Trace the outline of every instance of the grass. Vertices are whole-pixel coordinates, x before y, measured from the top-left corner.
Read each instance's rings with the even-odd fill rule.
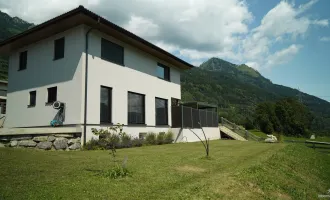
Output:
[[[286,140],[303,141],[310,140],[309,138],[295,137],[283,136],[283,139]],[[266,134],[267,133],[262,132],[259,130],[250,130],[248,131],[256,135],[257,136],[265,138],[267,137]],[[322,136],[317,137],[319,136],[317,136],[315,140],[315,141],[326,142],[330,142],[330,137]]]
[[[108,169],[111,162],[108,151],[76,151],[70,152],[40,151],[32,149],[18,149],[4,148],[0,149],[0,199],[261,199],[317,199],[317,194],[325,194],[330,187],[330,156],[296,144],[274,144],[234,141],[218,141],[210,141],[210,159],[205,159],[203,146],[199,143],[194,143],[163,145],[118,150],[118,158],[123,159],[126,155],[128,159],[127,166],[132,173],[131,177],[114,180],[98,175]]]

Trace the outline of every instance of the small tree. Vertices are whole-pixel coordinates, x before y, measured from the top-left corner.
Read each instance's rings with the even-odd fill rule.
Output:
[[[200,140],[203,145],[205,149],[207,159],[209,156],[209,139],[206,138],[206,135],[202,127],[200,122],[197,123],[199,124],[204,136],[205,140],[204,142],[192,129],[188,129],[193,133],[194,133],[199,140]]]
[[[111,168],[107,171],[106,170],[105,176],[110,177],[116,179],[116,178],[128,176],[130,174],[126,166],[127,161],[127,157],[126,156],[121,165],[119,165],[119,161],[115,158],[117,157],[116,153],[117,153],[116,149],[120,144],[122,141],[120,140],[126,140],[123,142],[127,143],[128,138],[130,139],[124,131],[123,133],[123,125],[119,124],[118,124],[104,129],[98,129],[92,128],[92,133],[100,137],[99,138],[100,142],[106,144],[107,149],[110,149],[111,160],[113,164]]]

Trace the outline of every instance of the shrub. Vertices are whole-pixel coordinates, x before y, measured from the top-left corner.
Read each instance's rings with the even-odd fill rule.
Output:
[[[165,143],[165,132],[160,132],[156,137],[156,143],[159,145],[161,145]]]
[[[85,150],[104,150],[105,148],[105,147],[101,145],[98,139],[95,139],[93,138],[83,146],[84,151]]]
[[[146,137],[146,144],[151,145],[155,145],[157,141],[156,138],[156,134],[152,132],[149,132]]]
[[[174,135],[173,132],[170,130],[165,134],[164,138],[165,137],[164,143],[166,144],[170,144],[175,140],[173,139]]]
[[[122,126],[118,124],[118,125],[113,126],[106,129],[98,129],[92,128],[92,131],[94,134],[99,136],[99,143],[107,149],[121,148],[120,147],[122,146],[120,144],[121,140],[120,135],[123,134],[122,130]],[[118,132],[119,130],[119,134]]]
[[[247,130],[251,130],[255,128],[253,124],[252,120],[251,120],[248,118],[246,118],[244,125],[245,129]]]
[[[277,140],[277,142],[282,143],[283,143],[283,139],[284,141],[282,133],[275,133],[277,134],[273,134],[276,136]]]
[[[116,134],[112,133],[110,133],[107,138],[106,141],[107,145],[106,143],[106,149],[119,148],[121,147],[120,142],[120,136]]]
[[[132,147],[132,141],[131,136],[125,133],[122,133],[121,136],[121,147],[124,148],[128,148]]]
[[[141,147],[143,145],[144,141],[143,139],[135,138],[130,142],[132,143],[132,147]]]
[[[103,174],[105,175],[103,176],[114,179],[121,178],[128,176],[132,175],[131,174],[127,168],[123,166],[121,166],[117,164],[115,166],[111,168]]]

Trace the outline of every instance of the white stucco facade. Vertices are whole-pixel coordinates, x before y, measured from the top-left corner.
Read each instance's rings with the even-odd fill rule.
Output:
[[[46,105],[47,99],[47,88],[57,86],[57,100],[66,103],[66,115],[65,124],[79,124],[83,121],[81,117],[83,100],[83,67],[82,53],[85,49],[83,26],[76,27],[20,49],[18,49],[11,53],[9,62],[8,77],[7,112],[6,120],[4,126],[7,127],[28,127],[49,126],[51,121],[55,117],[57,110],[53,109],[51,105]],[[58,60],[54,60],[54,40],[65,36],[65,54],[64,58]],[[27,69],[19,71],[19,53],[23,51],[28,51],[27,56]],[[29,103],[29,91],[36,91],[36,105],[33,107],[28,107]]]
[[[181,99],[180,76],[180,69],[146,53],[134,47],[117,40],[110,36],[94,30],[89,36],[88,69],[87,125],[86,137],[87,141],[92,137],[91,128],[97,128],[109,126],[100,124],[100,86],[112,87],[112,123],[124,124],[124,131],[137,138],[140,132],[163,132],[168,130],[171,125],[171,98]],[[81,25],[64,32],[12,52],[9,64],[9,78],[7,108],[7,118],[4,127],[29,127],[50,126],[50,122],[55,117],[57,110],[46,104],[47,98],[47,88],[57,86],[57,100],[66,103],[66,108],[64,125],[75,125],[82,126],[84,118],[85,55],[85,35],[89,28],[87,26]],[[128,92],[140,93],[145,95],[145,125],[128,125]],[[124,48],[124,67],[101,59],[101,41],[102,37],[119,45]],[[155,117],[155,97],[168,100],[168,126],[156,126]],[[53,60],[54,54],[54,40],[65,36],[65,57],[58,60]],[[162,80],[157,77],[157,62],[170,67],[170,81]],[[19,53],[28,50],[27,68],[18,72],[19,60]],[[36,105],[28,108],[30,91],[36,91]]]
[[[138,137],[140,132],[146,132],[150,131],[159,132],[167,131],[171,123],[171,98],[181,99],[180,74],[180,70],[174,66],[149,55],[133,47],[119,41],[111,37],[94,30],[90,36],[89,44],[88,75],[88,101],[87,111],[88,115],[87,124],[92,124],[87,127],[87,140],[92,137],[91,128],[99,128],[93,124],[100,124],[100,87],[104,86],[112,88],[112,123],[125,124],[124,131],[128,133],[134,137]],[[128,92],[139,93],[145,95],[145,125],[128,125]],[[101,59],[101,39],[103,38],[120,45],[124,48],[124,66],[118,65]],[[168,100],[168,126],[156,126],[155,118],[156,114],[155,107],[155,99],[156,97]],[[156,72],[158,62],[167,65],[170,69],[170,81],[166,81],[158,78]]]

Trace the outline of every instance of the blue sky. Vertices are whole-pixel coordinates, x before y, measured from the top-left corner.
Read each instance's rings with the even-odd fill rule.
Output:
[[[330,101],[330,41],[321,41],[320,38],[325,37],[330,37],[330,27],[323,28],[315,27],[307,31],[306,38],[301,39],[297,39],[297,42],[303,46],[299,52],[287,63],[272,67],[270,70],[260,70],[263,75],[271,80],[275,83],[288,86],[295,88],[300,88],[301,91],[306,92]],[[250,25],[253,26],[257,26],[261,19],[269,10],[277,5],[279,1],[273,0],[269,0],[265,1],[261,0],[250,1],[251,10],[255,15],[256,21]],[[320,0],[305,13],[309,15],[325,19],[330,19],[330,14],[329,10],[330,6],[330,1],[324,0]],[[309,1],[298,0],[300,1],[295,1],[295,4],[300,5]],[[284,45],[279,45],[278,48],[283,48]]]
[[[43,0],[18,0],[12,1],[0,0],[0,10],[6,12],[12,16],[17,16],[27,21],[38,24],[81,5],[153,43],[183,59],[197,66],[211,57],[218,57],[239,64],[244,63],[254,68],[274,83],[300,89],[302,91],[330,101],[329,79],[330,65],[330,27],[329,23],[330,17],[330,0],[197,0],[72,0],[56,0],[48,1],[46,5]]]

